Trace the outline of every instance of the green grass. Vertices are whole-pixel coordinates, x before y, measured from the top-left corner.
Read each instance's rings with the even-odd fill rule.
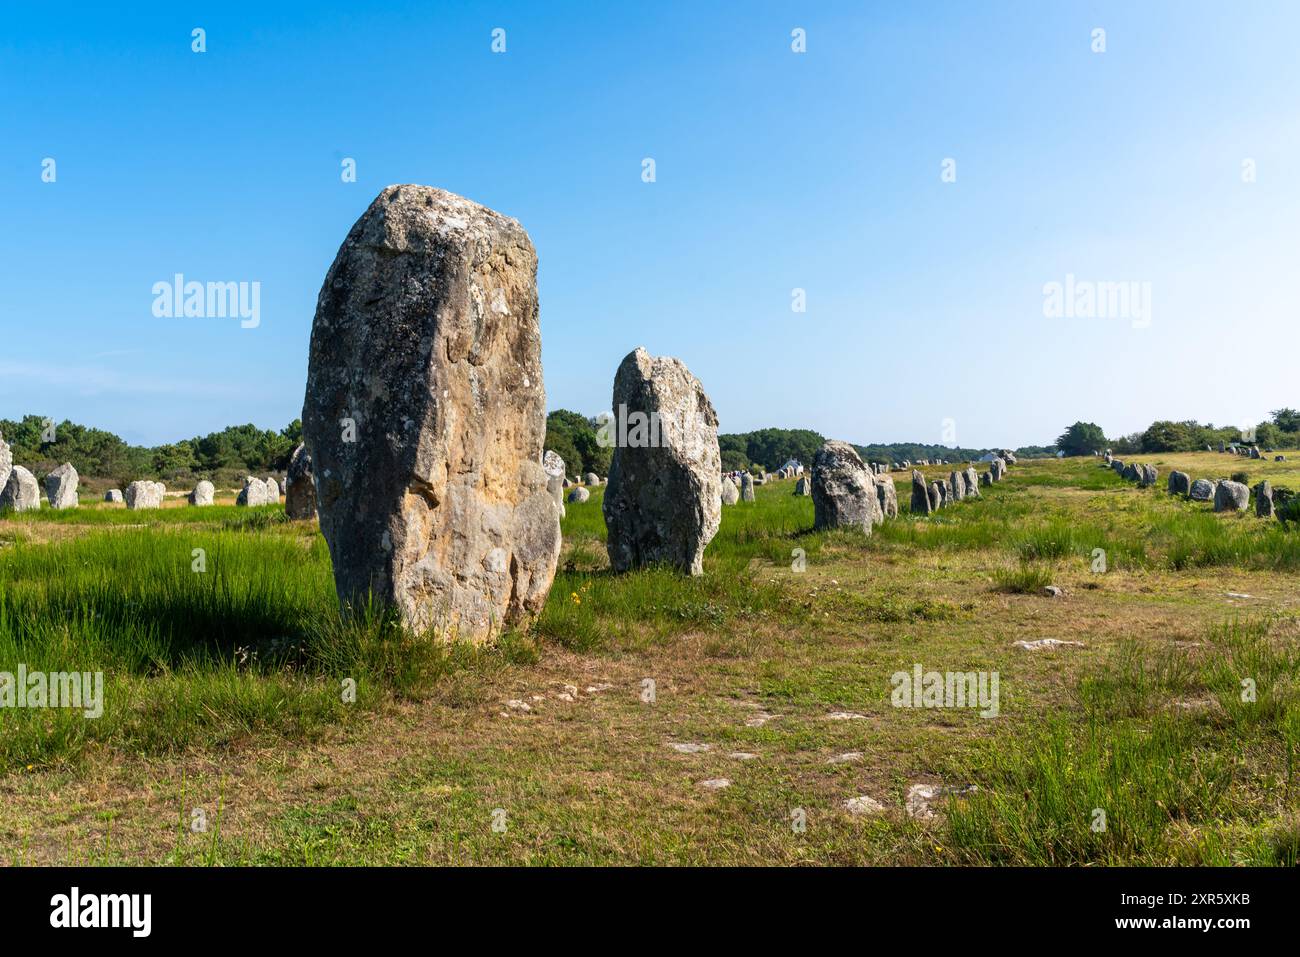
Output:
[[[1295,802],[1300,751],[1300,696],[1296,679],[1300,658],[1293,628],[1278,636],[1270,621],[1233,621],[1211,631],[1208,652],[1196,658],[1179,649],[1147,650],[1122,642],[1105,665],[1078,683],[1083,716],[1055,715],[1021,737],[998,741],[964,772],[984,783],[984,789],[954,806],[948,817],[949,840],[968,863],[1033,865],[1296,863],[1295,831],[1279,826],[1248,794],[1270,778],[1280,780],[1283,804]],[[1242,682],[1246,677],[1257,683],[1254,700],[1244,699]]]
[[[1300,535],[1292,528],[1139,488],[1089,461],[1021,462],[1002,483],[928,517],[909,514],[906,482],[897,482],[902,513],[869,536],[853,531],[813,532],[813,503],[785,481],[757,488],[757,502],[728,506],[696,579],[659,567],[615,576],[606,563],[601,489],[567,508],[564,551],[547,605],[534,627],[482,648],[450,646],[407,632],[379,609],[340,614],[325,543],[310,524],[286,522],[279,507],[127,510],[99,508],[0,516],[0,669],[104,672],[104,716],[90,721],[66,709],[0,709],[0,775],[45,781],[52,792],[75,782],[91,759],[110,754],[113,763],[272,752],[289,764],[334,733],[357,736],[391,712],[435,702],[464,739],[400,742],[418,761],[371,794],[365,788],[276,810],[269,844],[256,844],[227,817],[216,835],[178,835],[170,863],[426,863],[432,841],[436,860],[534,863],[864,862],[1016,864],[1296,863],[1300,837],[1299,641],[1288,614],[1222,622],[1222,596],[1238,574],[1277,584],[1300,569]],[[687,663],[656,714],[611,712],[593,750],[556,758],[558,741],[469,728],[476,708],[495,713],[471,688],[491,684],[491,698],[525,696],[546,666],[594,676],[631,660],[653,675],[679,657]],[[1001,669],[1007,701],[997,724],[964,715],[898,712],[888,706],[887,675],[920,660],[928,666]],[[917,774],[980,785],[971,796],[951,799],[934,832],[902,817],[831,826],[843,795],[866,792],[895,803]],[[749,779],[703,807],[679,794],[681,771],[662,765],[663,740],[707,738],[764,755],[761,763],[710,770]],[[781,825],[791,806],[823,808],[805,850],[794,849]],[[752,728],[720,716],[736,697],[784,714],[775,724]],[[1014,650],[1013,638],[1072,637],[1076,626],[1087,647],[1053,654]],[[469,827],[504,801],[519,824],[505,839]],[[869,750],[864,764],[826,769],[827,753]],[[871,722],[824,722],[834,708],[868,712]],[[94,859],[112,863],[132,858],[109,840]],[[1066,600],[1038,597],[1050,583],[1065,583]],[[650,787],[650,799],[624,799],[632,786]],[[1255,700],[1241,700],[1245,678],[1254,682]],[[1095,809],[1106,812],[1106,830],[1094,830]]]

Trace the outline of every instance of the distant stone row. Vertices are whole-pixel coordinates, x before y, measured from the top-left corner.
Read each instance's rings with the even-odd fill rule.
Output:
[[[1230,480],[1193,479],[1185,472],[1174,470],[1169,475],[1166,488],[1170,494],[1180,495],[1193,501],[1212,502],[1215,512],[1248,511],[1252,490],[1254,494],[1256,515],[1260,517],[1270,518],[1276,514],[1273,486],[1266,479],[1256,484],[1253,490],[1243,483]],[[1108,451],[1104,454],[1105,464],[1123,478],[1136,482],[1142,487],[1154,487],[1158,482],[1159,470],[1151,464],[1126,463],[1114,457]]]
[[[23,466],[13,464],[11,450],[0,435],[0,509],[18,512],[36,510],[41,507],[41,488],[33,474]],[[300,444],[293,454],[285,483],[288,514],[294,518],[311,518],[315,516],[315,490],[311,474],[310,457]],[[64,463],[44,477],[44,490],[49,507],[57,510],[79,507],[79,475],[71,463]],[[104,502],[124,504],[130,510],[161,508],[167,490],[163,483],[150,480],[138,480],[129,484],[125,490],[111,489],[104,494]],[[248,476],[235,504],[246,506],[279,503],[281,484],[271,477],[263,480]],[[191,506],[209,506],[213,504],[215,489],[211,481],[201,480],[186,497]]]

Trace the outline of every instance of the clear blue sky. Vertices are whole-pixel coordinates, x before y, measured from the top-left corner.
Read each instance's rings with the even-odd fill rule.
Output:
[[[301,412],[310,326],[320,282],[350,226],[384,185],[409,181],[447,188],[520,219],[537,245],[547,404],[593,414],[607,407],[616,364],[636,345],[682,358],[706,385],[726,431],[803,426],[855,442],[938,441],[947,418],[963,446],[1046,444],[1074,419],[1094,420],[1114,436],[1166,417],[1241,423],[1300,400],[1291,367],[1300,341],[1300,88],[1296,49],[1300,3],[980,3],[316,3],[7,4],[0,14],[0,255],[0,418],[35,413],[97,425],[150,445],[246,422],[279,429]],[[178,272],[190,279],[261,282],[261,326],[244,330],[232,319],[155,318],[151,287]],[[1151,283],[1151,322],[1044,317],[1043,285],[1066,278]],[[356,158],[358,182],[340,182],[342,158]],[[191,53],[192,28],[206,29],[207,53]],[[790,51],[793,28],[807,30],[807,53]],[[642,158],[656,159],[657,182],[641,182]],[[943,159],[957,160],[957,182],[940,182]],[[793,288],[806,289],[807,313],[791,312]],[[41,182],[43,158],[56,159],[57,182]],[[495,27],[506,29],[507,53],[490,51]],[[1257,182],[1242,183],[1242,160],[1256,161]],[[1106,29],[1106,52],[1091,52],[1095,27]]]

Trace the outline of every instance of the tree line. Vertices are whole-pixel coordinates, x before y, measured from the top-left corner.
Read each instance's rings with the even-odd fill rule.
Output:
[[[1098,424],[1080,421],[1073,424],[1057,439],[1056,448],[1068,455],[1087,455],[1109,448],[1114,454],[1130,454],[1199,451],[1207,446],[1217,450],[1220,443],[1254,445],[1264,448],[1300,448],[1300,411],[1289,408],[1272,411],[1270,419],[1248,428],[1198,423],[1194,420],[1178,421],[1162,420],[1154,422],[1143,431],[1108,439]]]

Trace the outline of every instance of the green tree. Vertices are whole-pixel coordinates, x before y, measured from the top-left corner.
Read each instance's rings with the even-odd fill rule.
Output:
[[[1094,423],[1078,421],[1069,427],[1056,441],[1056,448],[1070,456],[1090,455],[1095,451],[1104,450],[1108,445],[1102,428]]]

